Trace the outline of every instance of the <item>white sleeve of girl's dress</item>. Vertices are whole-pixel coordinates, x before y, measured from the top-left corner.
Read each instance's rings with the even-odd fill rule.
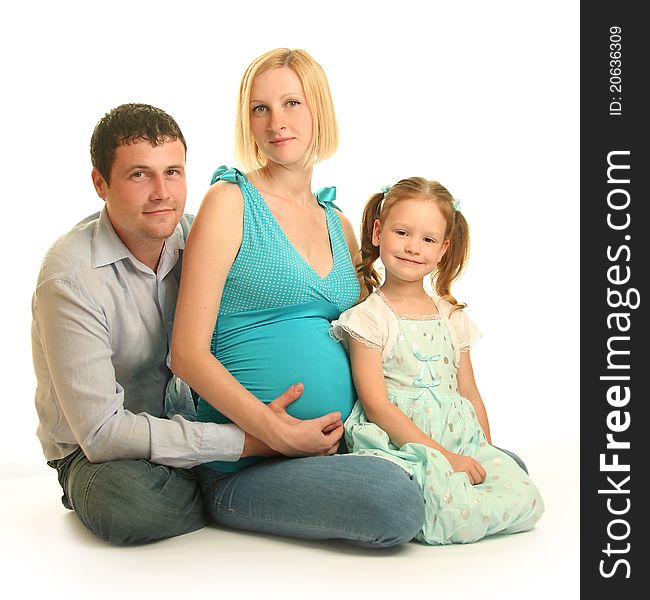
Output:
[[[333,321],[330,331],[331,337],[342,343],[347,351],[349,336],[375,350],[380,351],[385,349],[394,336],[391,320],[392,313],[386,313],[384,303],[373,293],[366,300],[342,313],[338,319]]]
[[[456,333],[460,351],[468,351],[482,335],[480,331],[463,309],[453,311],[449,317],[449,319]]]
[[[465,313],[462,309],[451,312],[452,305],[448,302],[432,294],[432,296],[442,318],[445,319],[450,329],[455,350],[455,363],[457,367],[460,363],[460,353],[468,351],[471,347],[482,335],[480,331],[469,317]]]

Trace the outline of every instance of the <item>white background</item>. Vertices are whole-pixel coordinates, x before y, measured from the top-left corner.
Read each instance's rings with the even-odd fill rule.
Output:
[[[520,453],[545,496],[544,484],[535,475],[572,483],[557,501],[549,489],[546,513],[537,529],[562,521],[557,540],[543,542],[562,546],[564,534],[575,569],[562,575],[561,589],[577,590],[577,530],[577,514],[579,370],[579,253],[579,3],[563,1],[529,2],[306,1],[289,3],[252,0],[241,2],[114,0],[107,2],[24,2],[3,8],[0,29],[2,92],[0,97],[3,223],[2,343],[0,364],[5,406],[0,433],[0,478],[10,481],[53,475],[45,466],[35,434],[34,385],[30,345],[30,299],[42,257],[50,244],[79,220],[102,207],[90,181],[89,139],[96,121],[109,109],[124,102],[144,102],[163,108],[179,122],[188,143],[188,212],[196,212],[216,165],[231,164],[235,100],[241,75],[252,58],[278,46],[304,48],[323,66],[329,78],[342,138],[337,154],[314,169],[314,187],[337,185],[337,203],[357,227],[367,196],[402,177],[417,175],[441,181],[460,200],[472,234],[470,265],[454,291],[484,335],[472,352],[477,380],[489,413],[494,443]],[[537,564],[536,577],[554,579]],[[57,504],[57,489],[49,490],[49,503]]]

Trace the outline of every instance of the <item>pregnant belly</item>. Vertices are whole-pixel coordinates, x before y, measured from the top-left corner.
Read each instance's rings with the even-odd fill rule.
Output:
[[[330,321],[322,316],[300,314],[278,321],[263,319],[242,327],[221,327],[231,323],[220,318],[216,341],[215,355],[237,380],[256,397],[267,404],[296,382],[304,383],[304,393],[286,409],[293,416],[303,419],[315,418],[332,411],[340,411],[342,420],[348,416],[356,398],[348,357],[343,347],[329,336]],[[218,413],[212,415],[212,419],[222,423],[228,420]]]

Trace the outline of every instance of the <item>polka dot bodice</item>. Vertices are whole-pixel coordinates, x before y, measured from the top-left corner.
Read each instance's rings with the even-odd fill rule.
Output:
[[[454,362],[455,350],[451,336],[444,321],[440,318],[434,318],[428,321],[399,319],[398,350],[384,364],[384,372],[389,393],[399,394],[404,390],[417,390],[416,398],[428,396],[434,398],[446,394],[457,394],[456,366]],[[406,357],[410,357],[409,361],[412,366],[410,371],[405,368]]]
[[[286,236],[260,193],[240,171],[222,166],[213,174],[212,183],[222,180],[237,184],[242,192],[244,203],[243,234],[241,247],[225,282],[219,315],[274,308],[298,304],[314,300],[324,300],[337,306],[342,311],[353,305],[359,297],[360,290],[340,221],[334,207],[335,187],[323,188],[316,193],[316,198],[325,211],[333,258],[333,267],[326,277],[321,278],[300,254]]]

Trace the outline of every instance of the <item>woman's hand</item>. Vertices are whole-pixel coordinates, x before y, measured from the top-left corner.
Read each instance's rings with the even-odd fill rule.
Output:
[[[277,420],[271,445],[280,453],[286,456],[302,456],[335,454],[338,448],[340,440],[343,434],[343,424],[337,411],[314,419],[302,420],[289,415],[286,410],[287,406],[299,398],[305,387],[300,383],[296,383],[267,405]]]
[[[474,485],[481,483],[485,480],[486,472],[480,463],[473,458],[468,456],[453,453],[445,450],[443,453],[451,465],[455,472],[465,472],[473,486]]]

